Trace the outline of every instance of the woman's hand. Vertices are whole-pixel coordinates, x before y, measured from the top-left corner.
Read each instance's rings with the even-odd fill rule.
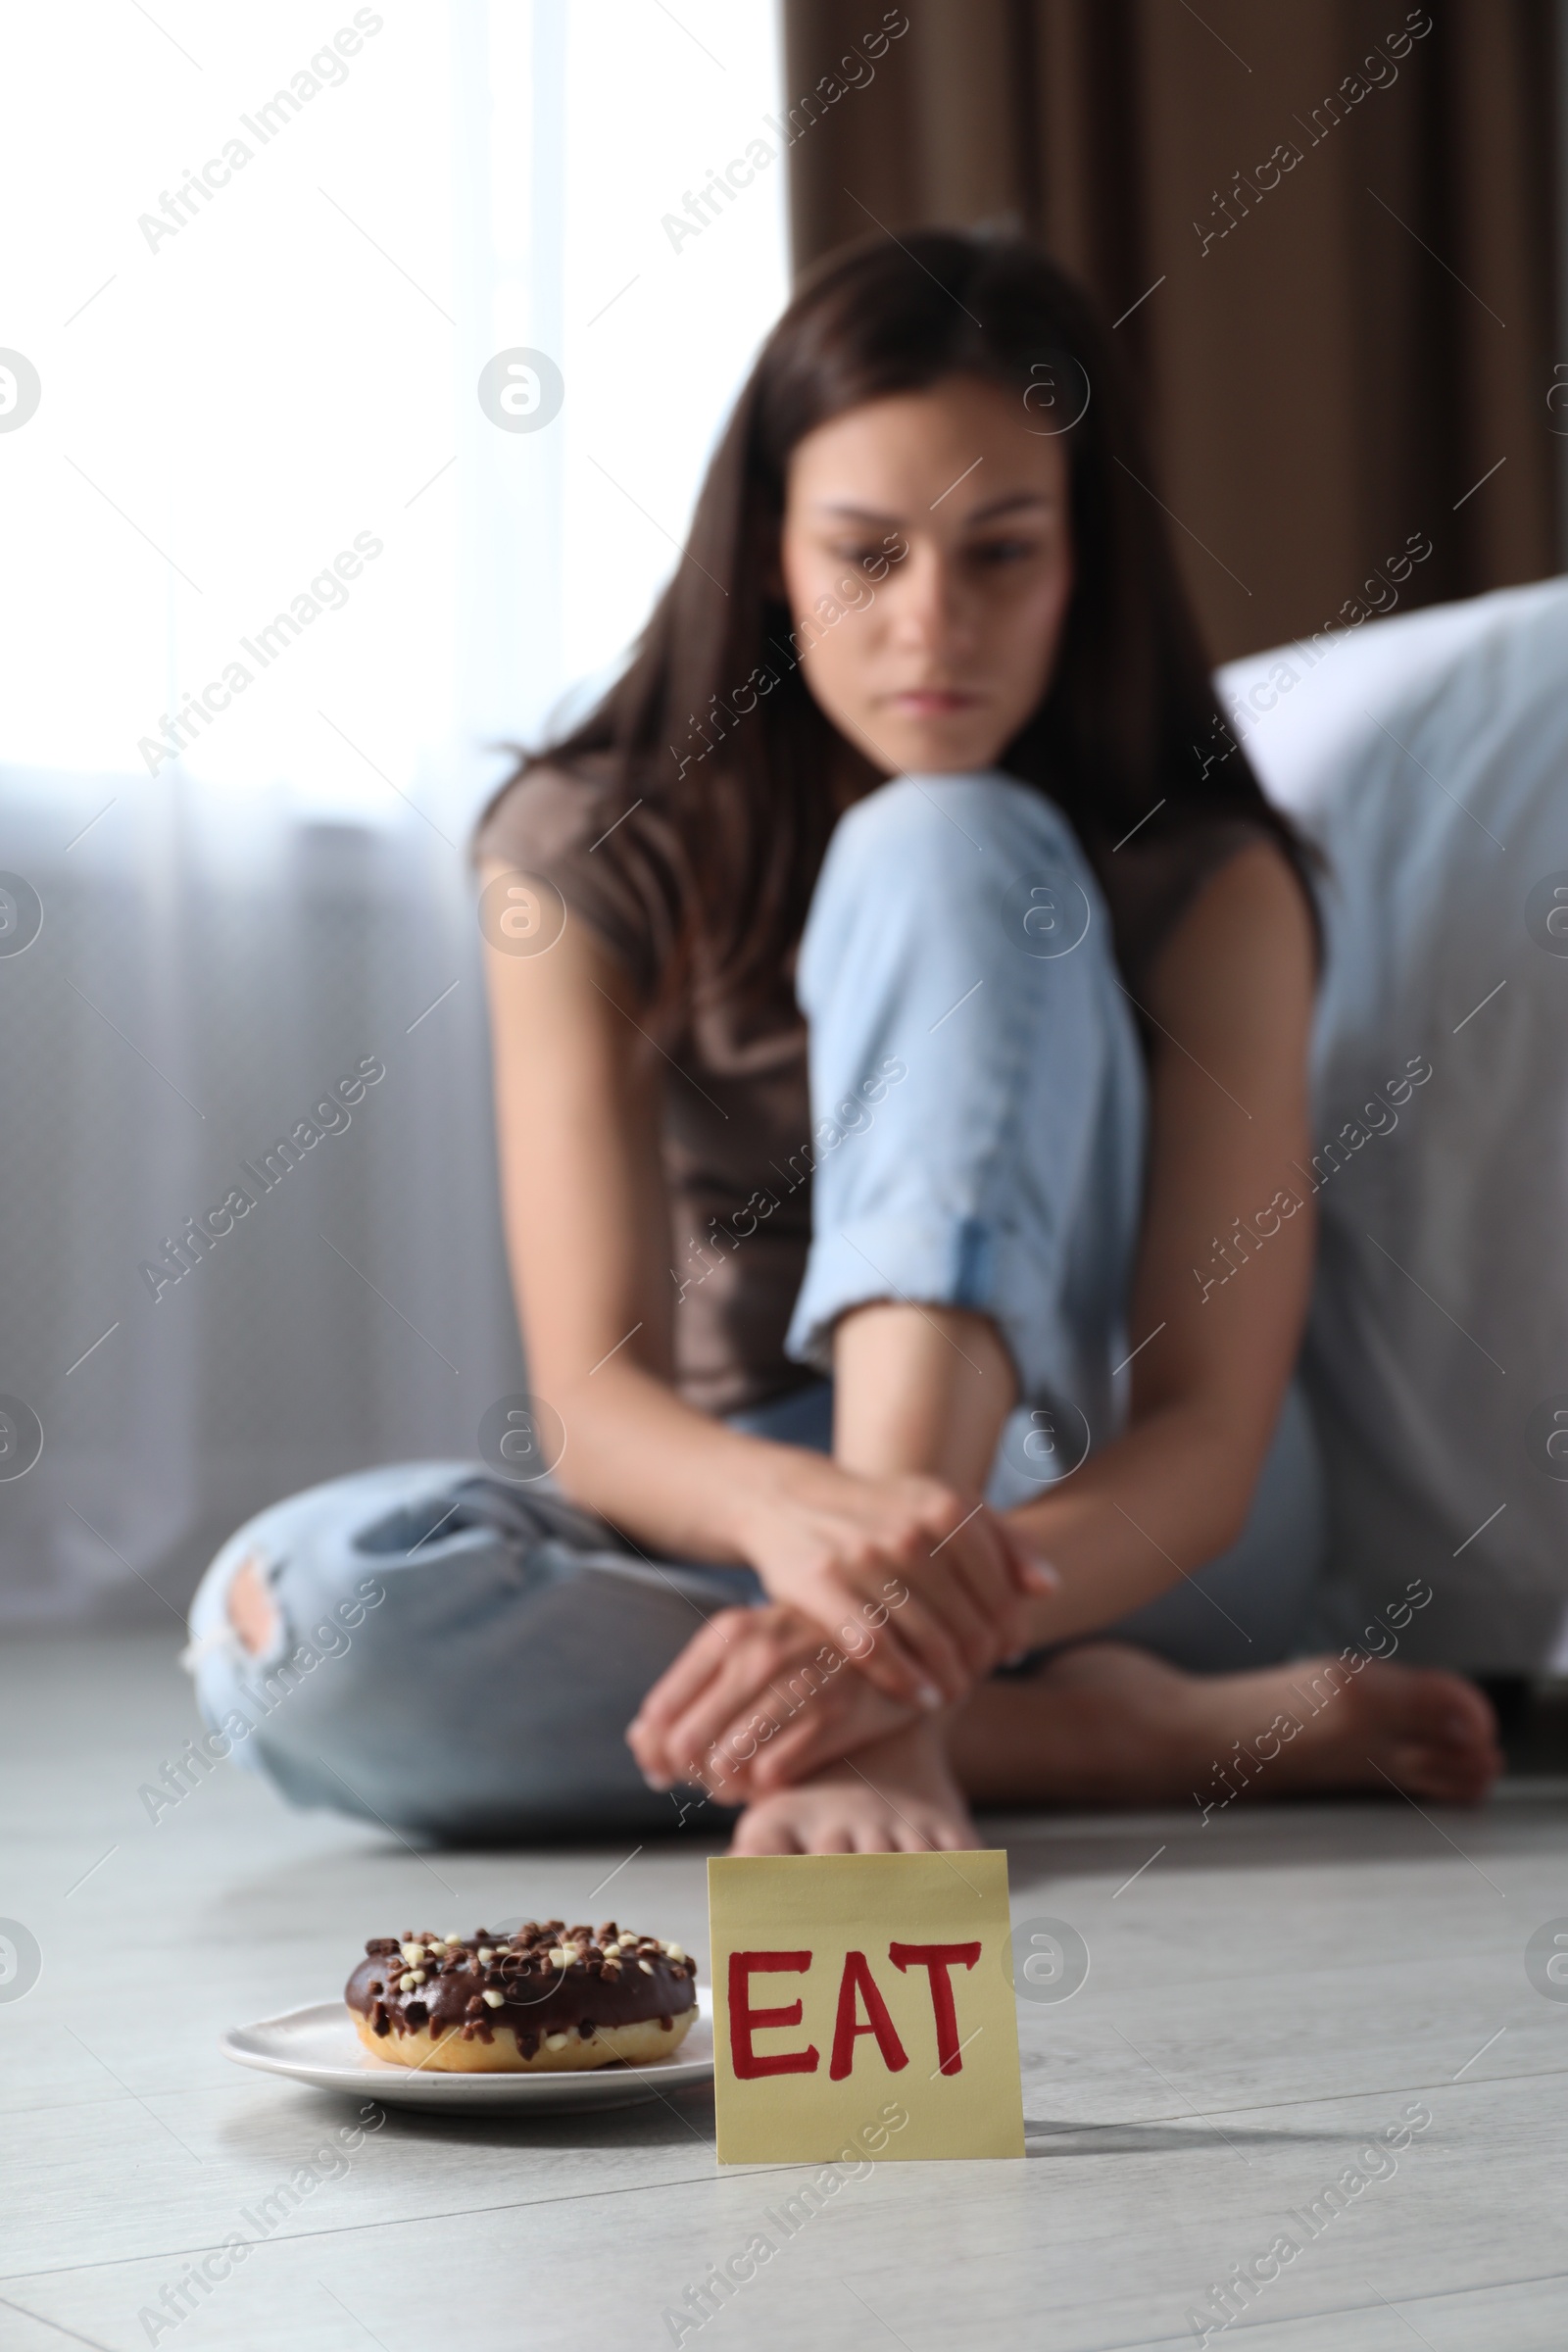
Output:
[[[840,1646],[823,1642],[820,1626],[791,1607],[769,1604],[721,1610],[699,1632],[647,1695],[626,1736],[638,1765],[654,1788],[699,1784],[723,1802],[739,1802],[797,1783],[858,1748],[918,1719],[916,1711],[885,1695],[855,1669],[881,1637],[866,1631],[855,1663]]]
[[[771,1599],[793,1606],[857,1662],[858,1669],[890,1699],[931,1710],[965,1694],[975,1682],[1023,1645],[1022,1611],[1026,1600],[1054,1589],[1054,1574],[993,1511],[936,1479],[915,1474],[874,1479],[848,1472],[822,1457],[779,1449],[786,1466],[777,1480],[739,1510],[734,1526],[742,1555],[757,1570]]]

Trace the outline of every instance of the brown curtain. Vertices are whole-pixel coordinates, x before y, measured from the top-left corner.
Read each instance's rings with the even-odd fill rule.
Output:
[[[1347,618],[1366,576],[1419,533],[1433,546],[1401,594],[1404,605],[1449,599],[1543,575],[1557,567],[1557,482],[1568,417],[1546,408],[1556,361],[1552,0],[783,0],[795,268],[874,227],[1004,222],[1024,228],[1093,288],[1126,345],[1188,580],[1216,660]],[[908,23],[877,57],[883,26]]]

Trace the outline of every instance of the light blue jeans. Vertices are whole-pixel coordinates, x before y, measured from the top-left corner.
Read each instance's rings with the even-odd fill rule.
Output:
[[[857,1303],[889,1297],[970,1307],[994,1318],[1012,1353],[1022,1398],[1003,1435],[988,1493],[1004,1506],[1069,1475],[1121,1425],[1127,1391],[1125,1309],[1140,1220],[1146,1111],[1143,1060],[1112,957],[1108,921],[1093,873],[1060,812],[1028,787],[991,774],[900,777],[856,806],[838,824],[813,897],[799,962],[798,994],[810,1030],[814,1234],[788,1343],[791,1354],[826,1374],[834,1320]],[[208,1570],[192,1606],[189,1662],[208,1730],[289,1798],[448,1839],[678,1826],[690,1794],[653,1794],[639,1778],[621,1735],[646,1690],[713,1609],[762,1597],[752,1571],[651,1561],[541,1480],[516,1484],[472,1461],[433,1461],[360,1471],[270,1506],[235,1534]],[[1292,1390],[1239,1544],[1108,1632],[1199,1672],[1266,1665],[1290,1654],[1306,1633],[1322,1541],[1321,1490],[1310,1423]],[[832,1425],[827,1378],[735,1423],[783,1442],[827,1448]],[[253,1657],[227,1623],[227,1585],[247,1558],[267,1580],[279,1616],[273,1643]]]

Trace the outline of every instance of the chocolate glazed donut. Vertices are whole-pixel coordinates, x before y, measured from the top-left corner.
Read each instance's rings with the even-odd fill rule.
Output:
[[[645,2065],[676,2050],[697,2015],[696,1966],[679,1944],[618,1931],[612,1920],[593,1930],[553,1921],[527,1924],[514,1935],[493,1936],[483,1928],[471,1936],[417,1935],[370,1939],[344,1992],[361,2040],[376,2057],[393,2063],[452,2072],[574,2071],[617,2063]]]

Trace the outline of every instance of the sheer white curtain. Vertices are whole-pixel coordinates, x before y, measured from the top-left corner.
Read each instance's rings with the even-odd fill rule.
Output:
[[[474,808],[505,765],[494,744],[537,737],[551,712],[612,671],[675,560],[706,453],[787,283],[772,0],[446,0],[227,13],[187,0],[92,0],[15,23],[0,129],[12,270],[0,363],[0,870],[24,885],[0,901],[0,1053],[7,1113],[0,1253],[0,1618],[140,1610],[181,1600],[207,1550],[240,1515],[292,1487],[376,1458],[472,1452],[480,1414],[521,1376],[498,1236],[474,927],[462,849]],[[257,1203],[172,1282],[168,1245],[238,1186]],[[240,1171],[301,1126],[320,1136],[269,1191]],[[385,1069],[337,1114],[318,1106],[365,1061]],[[13,1477],[32,1414],[44,1433],[37,1464]],[[711,183],[753,145],[721,203]],[[482,370],[510,392],[480,402]]]

